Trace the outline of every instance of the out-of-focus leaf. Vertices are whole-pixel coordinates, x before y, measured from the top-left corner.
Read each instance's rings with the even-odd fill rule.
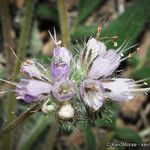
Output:
[[[91,127],[87,126],[83,128],[85,129],[84,130],[85,142],[85,149],[88,150],[96,150],[96,141],[95,136],[93,132]]]
[[[146,57],[140,60],[139,58],[139,62],[135,67],[134,65],[135,71],[134,69],[130,76],[133,77],[141,79],[148,78],[150,77],[150,48],[149,48],[146,55],[144,56]],[[147,82],[150,84],[150,83],[149,79]]]
[[[142,0],[136,0],[133,5],[128,8],[123,14],[113,21],[106,27],[103,30],[102,35],[106,36],[117,35],[119,36],[119,46],[126,37],[129,37],[133,39],[131,39],[131,43],[135,40],[141,31],[143,26],[149,18],[150,17],[150,13],[148,13],[150,9],[150,1],[148,0],[140,1]],[[77,27],[77,29],[72,35],[73,39],[82,38],[82,40],[85,36],[89,37],[93,35],[96,35],[97,30],[97,26],[93,25],[95,26],[83,26]]]
[[[39,136],[40,134],[41,136],[41,134],[51,122],[49,116],[38,116],[40,117],[36,118],[36,122],[35,123],[28,131],[28,133],[24,133],[22,137],[19,145],[19,149],[23,150],[27,150],[30,149],[31,145],[36,141]]]
[[[35,22],[33,27],[33,31],[31,35],[31,41],[30,50],[31,48],[30,53],[35,54],[41,51],[42,47],[42,43],[39,32],[37,26],[37,22]]]
[[[144,66],[146,67],[144,67],[139,70],[134,72],[134,77],[141,79],[149,78],[150,76],[150,66],[148,67]],[[146,81],[149,83],[150,85],[150,81]]]
[[[136,132],[129,128],[116,128],[114,131],[114,136],[118,139],[122,140],[123,141],[134,142],[138,143],[141,142],[141,139],[137,132]]]
[[[94,10],[95,10],[98,5],[103,1],[101,0],[91,0],[93,1],[89,0],[80,0],[79,3],[78,14],[77,21],[80,22],[81,22],[87,18],[93,11]]]
[[[133,67],[135,67],[140,63],[140,59],[138,55],[134,55],[131,59],[128,59],[129,64]]]
[[[51,20],[58,21],[58,14],[57,10],[50,6],[51,5],[46,3],[44,4],[41,3],[37,5],[36,13],[38,17],[39,17],[43,19]]]

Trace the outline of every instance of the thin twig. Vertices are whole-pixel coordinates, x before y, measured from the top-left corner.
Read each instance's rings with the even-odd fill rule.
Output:
[[[0,131],[0,137],[2,137],[2,136],[10,133],[11,132],[19,125],[28,118],[34,113],[35,113],[38,108],[40,105],[39,103],[36,104],[31,107],[31,108],[24,112],[12,122],[5,128],[4,129]]]

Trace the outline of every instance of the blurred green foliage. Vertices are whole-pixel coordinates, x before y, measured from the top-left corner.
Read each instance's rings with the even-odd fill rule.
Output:
[[[103,0],[93,0],[91,3],[91,0],[80,0],[78,6],[78,15],[76,19],[77,19],[78,23],[81,23],[92,14],[93,10],[94,12],[95,10],[99,5],[102,1]]]

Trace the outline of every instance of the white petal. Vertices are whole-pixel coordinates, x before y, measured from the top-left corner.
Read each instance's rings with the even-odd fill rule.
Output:
[[[81,84],[80,92],[82,99],[85,104],[91,108],[96,111],[103,105],[104,97],[104,90],[102,86],[101,86],[99,81],[95,80],[94,80],[86,79],[88,80],[84,80]]]
[[[83,101],[84,101],[87,106],[88,104],[88,106],[96,111],[103,105],[103,96],[99,93],[87,93],[89,94],[85,94],[84,97]]]
[[[105,53],[94,60],[92,65],[89,71],[88,76],[89,78],[93,79],[97,79],[101,77],[105,77],[109,76],[117,69],[120,64],[120,59],[121,59],[120,55],[117,54],[116,51],[112,50],[109,50],[106,52]]]
[[[63,61],[69,65],[70,65],[70,63],[72,56],[68,49],[64,47],[60,47],[59,54],[59,56]]]
[[[103,54],[106,50],[106,47],[104,43],[96,40],[97,39],[92,38],[90,39],[89,39],[86,45],[87,45],[87,56],[90,50],[92,50],[92,54],[91,59],[94,59],[99,53],[99,55]]]
[[[117,101],[121,101],[130,100],[134,98],[134,93],[131,92],[132,88],[131,89],[131,84],[132,80],[128,79],[119,78],[115,79],[111,79],[113,80],[109,82],[102,82],[102,85],[106,90],[106,96],[113,100]],[[107,91],[107,90],[111,90],[109,91]]]

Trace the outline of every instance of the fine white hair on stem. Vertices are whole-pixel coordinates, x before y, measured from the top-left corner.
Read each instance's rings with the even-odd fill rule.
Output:
[[[2,81],[9,84],[16,86],[17,86],[17,83],[12,82],[4,79],[0,78],[0,81]]]
[[[15,52],[11,46],[10,45],[10,49],[17,60],[22,63],[22,62],[17,56]]]
[[[9,90],[7,91],[0,91],[0,94],[5,94],[11,92],[17,92],[14,90]]]

